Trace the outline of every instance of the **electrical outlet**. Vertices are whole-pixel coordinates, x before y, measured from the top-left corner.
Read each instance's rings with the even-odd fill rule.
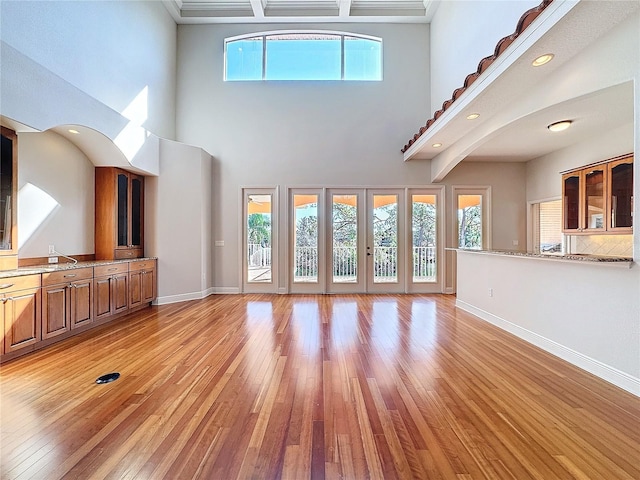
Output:
[[[55,254],[55,249],[54,245],[49,245],[48,250],[48,254],[50,255]]]
[[[58,258],[57,256],[53,256],[48,258],[48,263],[50,264],[54,264],[58,263]]]
[[[488,290],[488,295],[489,297],[493,297],[493,290],[494,289],[490,288]]]

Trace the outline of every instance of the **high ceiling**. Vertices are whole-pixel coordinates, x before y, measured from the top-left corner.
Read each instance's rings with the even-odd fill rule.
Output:
[[[431,20],[440,0],[164,0],[165,4],[177,23],[183,24],[194,23],[286,23],[367,22],[425,23]]]

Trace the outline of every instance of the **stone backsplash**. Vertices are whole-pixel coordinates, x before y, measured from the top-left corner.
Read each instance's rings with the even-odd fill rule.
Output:
[[[574,236],[569,236],[568,246],[570,251],[566,253],[581,254],[585,254],[609,256],[633,257],[633,235],[596,235],[580,236],[576,235]]]

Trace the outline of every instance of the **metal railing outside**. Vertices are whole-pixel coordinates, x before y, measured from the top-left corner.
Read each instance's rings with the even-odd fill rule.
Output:
[[[334,281],[343,281],[347,279],[355,279],[357,275],[357,253],[355,247],[333,247],[333,272]],[[413,265],[413,275],[414,281],[434,280],[436,276],[436,247],[412,247]],[[295,258],[294,273],[295,281],[304,281],[304,279],[316,279],[318,272],[318,247],[295,247]],[[374,278],[384,281],[393,281],[397,276],[397,247],[374,247]]]

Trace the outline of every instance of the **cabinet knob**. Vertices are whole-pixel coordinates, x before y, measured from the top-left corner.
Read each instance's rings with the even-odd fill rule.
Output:
[[[15,285],[16,284],[1,284],[0,287],[0,289],[6,289],[11,287]]]

